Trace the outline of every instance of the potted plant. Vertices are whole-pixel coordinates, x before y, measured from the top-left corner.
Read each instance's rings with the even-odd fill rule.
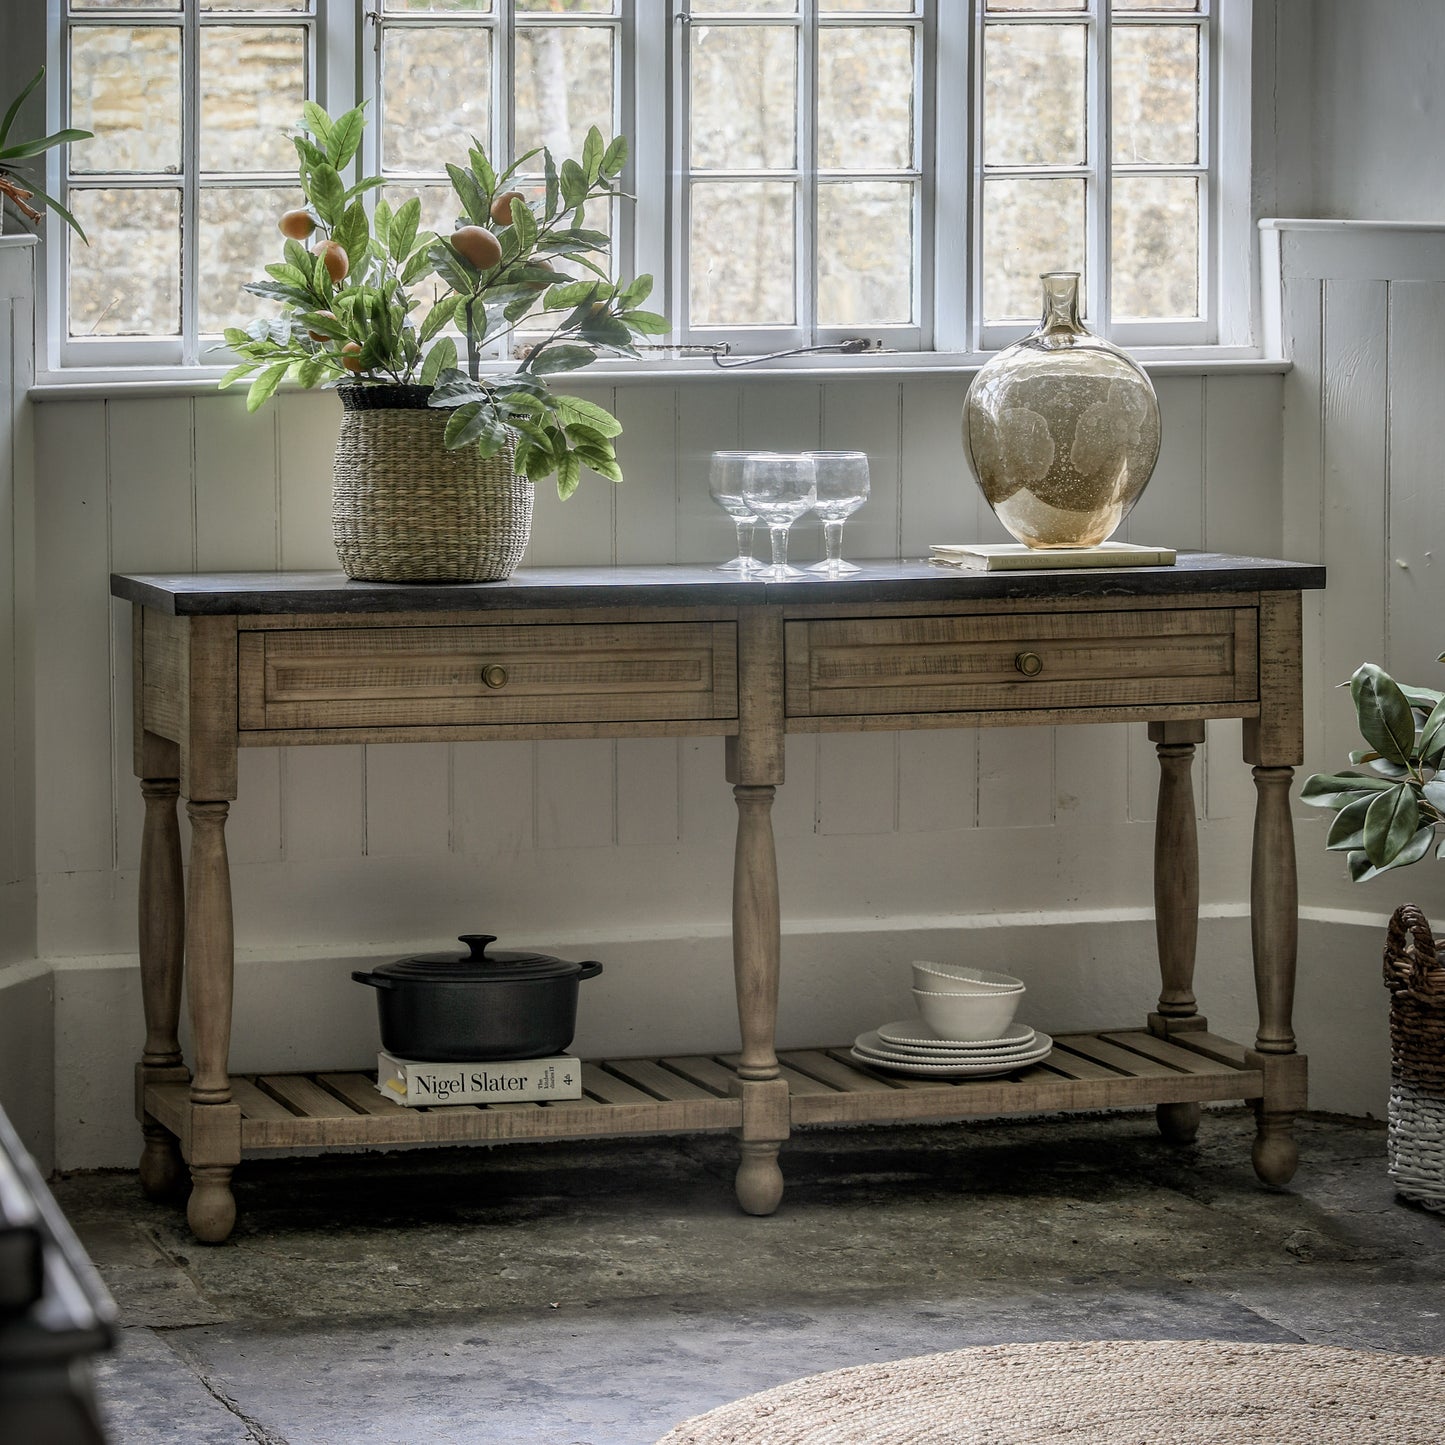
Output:
[[[296,142],[304,204],[281,216],[286,258],[246,291],[280,302],[282,315],[225,333],[239,360],[220,384],[252,377],[247,407],[257,409],[288,379],[307,387],[337,382],[344,407],[333,489],[333,530],[344,569],[353,577],[387,581],[496,580],[509,575],[527,546],[535,481],[553,474],[564,499],[577,487],[583,465],[620,482],[614,447],[621,426],[603,407],[552,392],[545,378],[587,364],[603,351],[633,355],[632,335],[667,329],[664,319],[639,309],[652,280],[612,283],[598,258],[605,257],[609,237],[584,225],[587,202],[622,195],[615,182],[627,157],[624,140],[605,146],[596,127],[588,135],[581,161],[556,162],[545,150],[539,216],[512,182],[528,153],[498,175],[479,146],[471,148],[468,167],[447,166],[462,216],[448,237],[419,231],[420,203],[414,197],[394,209],[379,200],[369,221],[362,196],[381,181],[371,176],[348,188],[339,177],[360,142],[363,114],[359,108],[333,120],[321,107],[308,103]],[[482,353],[513,337],[533,313],[549,315],[555,324],[506,373],[484,376]],[[429,281],[434,300],[419,322],[420,293]],[[564,263],[588,272],[585,281],[559,268]],[[467,359],[464,367],[452,328],[458,328]]]
[[[1349,683],[1364,747],[1351,753],[1351,762],[1364,771],[1313,775],[1304,782],[1302,801],[1336,811],[1325,846],[1347,853],[1351,878],[1361,883],[1426,857],[1445,818],[1445,693],[1398,683],[1377,665],[1366,663],[1357,669]],[[1389,923],[1384,958],[1385,983],[1391,994],[1392,1081],[1388,1118],[1389,1171],[1400,1193],[1429,1209],[1445,1212],[1445,976],[1427,920],[1412,903],[1397,907]],[[1436,857],[1445,857],[1444,841],[1436,847]]]
[[[31,221],[38,223],[47,207],[60,216],[83,240],[87,240],[80,224],[71,213],[43,191],[39,185],[24,172],[23,164],[60,145],[91,139],[93,132],[77,129],[65,129],[33,140],[11,141],[10,135],[22,105],[43,82],[45,71],[43,66],[10,105],[0,123],[0,195]],[[36,199],[42,204],[39,210],[29,203]]]

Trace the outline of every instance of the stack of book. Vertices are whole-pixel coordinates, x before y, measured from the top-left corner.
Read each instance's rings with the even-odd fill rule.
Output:
[[[523,1060],[497,1060],[469,1063],[441,1063],[399,1059],[383,1051],[378,1056],[377,1089],[394,1103],[411,1107],[572,1100],[582,1097],[580,1064],[576,1057],[565,1055]]]
[[[963,570],[993,571],[1098,567],[1173,566],[1176,561],[1175,549],[1120,542],[1107,542],[1093,547],[1037,549],[1016,543],[933,544],[930,550],[932,563]]]

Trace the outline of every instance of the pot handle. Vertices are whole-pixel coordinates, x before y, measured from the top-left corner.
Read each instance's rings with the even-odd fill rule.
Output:
[[[468,961],[485,960],[485,949],[496,940],[496,935],[459,935],[459,941],[467,946],[471,952]]]
[[[599,975],[603,970],[603,964],[594,960],[579,963],[578,981],[584,980]]]
[[[353,971],[351,975],[353,980],[379,989],[394,989],[396,985],[394,980],[386,976],[372,972],[364,971]]]

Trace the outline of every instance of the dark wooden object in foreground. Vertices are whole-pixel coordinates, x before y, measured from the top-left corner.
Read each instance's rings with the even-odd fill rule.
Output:
[[[144,1188],[160,1196],[191,1171],[189,1219],[198,1239],[224,1240],[235,1221],[229,1176],[245,1149],[733,1129],[740,1135],[737,1199],[748,1213],[771,1213],[783,1194],[777,1153],[793,1124],[917,1119],[1153,1103],[1167,1137],[1191,1137],[1203,1099],[1251,1100],[1260,1121],[1253,1162],[1262,1179],[1282,1184],[1296,1167],[1291,1121],[1305,1103],[1305,1065],[1291,1028],[1297,903],[1288,791],[1301,752],[1300,591],[1324,585],[1321,567],[1187,553],[1174,568],[963,574],[918,563],[871,563],[850,579],[757,583],[694,567],[570,568],[515,573],[507,582],[442,587],[351,583],[337,573],[113,577],[112,593],[134,603],[135,769],[147,801],[141,876],[141,957],[147,1040],[137,1076]],[[739,816],[733,885],[733,945],[741,1047],[736,1057],[605,1061],[588,1065],[582,1102],[408,1111],[379,1098],[362,1074],[229,1076],[233,933],[225,830],[239,747],[500,738],[677,736],[722,735]],[[838,1047],[775,1054],[781,908],[771,813],[786,733],[1131,721],[1147,721],[1162,765],[1154,865],[1162,991],[1145,1027],[1066,1038],[1049,1060],[1004,1079],[937,1083],[857,1068]],[[1250,891],[1259,1028],[1252,1048],[1214,1037],[1198,1011],[1193,986],[1198,877],[1191,762],[1207,718],[1241,718],[1258,794]],[[195,1043],[189,1071],[176,1038],[183,969]],[[192,823],[191,858],[183,891],[177,811],[182,798]]]

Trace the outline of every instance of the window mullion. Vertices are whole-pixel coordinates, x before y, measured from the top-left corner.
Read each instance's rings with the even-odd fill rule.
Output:
[[[1093,176],[1085,182],[1088,195],[1087,297],[1090,323],[1099,333],[1107,336],[1111,318],[1112,221],[1112,80],[1111,41],[1113,0],[1094,0],[1094,13],[1091,20],[1089,54],[1089,155]]]
[[[798,18],[796,154],[797,180],[795,230],[795,301],[797,324],[806,344],[817,343],[818,205],[818,0],[802,0]]]
[[[182,78],[181,170],[182,174],[180,307],[183,364],[196,365],[199,361],[198,325],[199,217],[200,211],[199,146],[199,63],[200,35],[199,0],[187,0],[183,8],[181,56]]]

